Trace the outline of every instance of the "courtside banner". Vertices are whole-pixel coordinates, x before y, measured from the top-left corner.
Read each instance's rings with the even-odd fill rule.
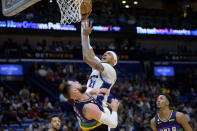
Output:
[[[22,57],[22,58],[35,59],[66,59],[83,60],[82,55],[80,51],[73,51],[71,52],[23,52]],[[197,56],[195,55],[164,55],[162,56],[156,57],[152,57],[153,60],[157,60],[174,61],[197,61]],[[148,56],[142,57],[136,57],[138,54],[133,53],[129,52],[118,52],[119,61],[120,60],[146,60],[146,57]],[[101,58],[103,54],[99,54],[97,51],[96,53],[100,59]]]
[[[60,30],[65,31],[74,31],[81,30],[75,26],[77,25],[63,25],[59,23],[54,23],[50,22],[46,23],[37,23],[30,21],[32,22],[25,21],[19,22],[11,20],[6,20],[8,21],[0,21],[0,28],[8,28],[25,29],[29,29],[46,30],[57,30],[62,31]],[[93,28],[94,31],[101,32],[119,32],[121,31],[121,27],[117,26],[109,25],[105,26],[99,25],[94,25]]]
[[[180,29],[166,28],[161,29],[159,28],[150,28],[136,27],[137,34],[141,34],[152,35],[169,35],[184,36],[197,36],[197,29],[193,30],[184,29]]]
[[[69,59],[82,60],[82,58],[83,60],[82,55],[80,51],[74,51],[70,53],[68,52],[25,52],[22,54],[22,58],[35,59]],[[119,55],[119,59],[122,60],[128,60],[130,59],[128,54],[122,54],[124,53],[120,54]],[[98,54],[98,55],[101,59],[102,54]]]

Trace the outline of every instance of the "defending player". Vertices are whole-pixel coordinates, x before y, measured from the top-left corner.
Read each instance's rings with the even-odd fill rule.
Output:
[[[113,112],[109,114],[104,111],[106,107],[103,108],[94,98],[89,96],[85,94],[85,92],[87,88],[82,86],[81,85],[81,84],[77,82],[73,82],[69,81],[68,83],[64,83],[62,90],[63,95],[67,98],[69,98],[73,99],[73,108],[78,120],[80,126],[83,131],[90,131],[88,130],[95,131],[106,131],[108,130],[108,126],[111,128],[116,128],[116,127],[118,123],[118,119],[117,112],[119,104],[118,100],[112,99],[112,100],[111,104],[108,104],[112,111]]]
[[[163,95],[159,95],[157,99],[157,107],[159,110],[158,114],[151,120],[151,126],[153,131],[193,131],[189,124],[187,119],[185,115],[183,113],[175,111],[176,110],[170,110],[169,105],[170,107],[171,101],[171,100],[170,96],[166,94],[161,94]]]
[[[92,96],[100,102],[104,106],[106,106],[108,95],[100,96],[100,95],[104,90],[108,90],[109,93],[111,88],[112,87],[116,80],[116,72],[114,68],[112,67],[115,66],[117,64],[117,60],[118,60],[116,53],[112,51],[108,51],[104,53],[101,60],[97,57],[96,57],[94,52],[93,49],[90,44],[89,35],[91,34],[92,28],[92,24],[87,20],[81,22],[81,27],[82,25],[81,31],[82,45],[83,59],[88,65],[92,67],[92,72],[87,83],[87,89],[86,93],[91,96]]]

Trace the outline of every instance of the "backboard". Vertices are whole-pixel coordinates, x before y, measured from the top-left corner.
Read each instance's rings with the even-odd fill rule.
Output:
[[[11,16],[15,15],[20,12],[32,5],[42,0],[2,0],[2,11],[4,16]]]

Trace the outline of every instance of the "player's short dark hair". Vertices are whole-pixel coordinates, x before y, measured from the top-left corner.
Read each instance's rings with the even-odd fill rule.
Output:
[[[170,108],[173,104],[172,99],[170,95],[171,94],[165,93],[166,94],[163,93],[159,95],[164,95],[167,99],[169,102],[169,103]]]
[[[67,83],[69,82],[64,82],[62,88],[60,89],[61,93],[65,96],[63,97],[70,98],[70,84]]]
[[[49,116],[50,124],[51,122],[54,117],[58,117],[58,118],[60,117],[56,114],[51,114],[53,115]]]

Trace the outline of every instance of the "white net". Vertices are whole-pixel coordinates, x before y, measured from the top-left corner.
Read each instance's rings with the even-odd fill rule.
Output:
[[[57,0],[57,2],[59,6],[61,14],[61,24],[69,24],[79,22],[81,21],[81,14],[80,7],[83,0]]]

